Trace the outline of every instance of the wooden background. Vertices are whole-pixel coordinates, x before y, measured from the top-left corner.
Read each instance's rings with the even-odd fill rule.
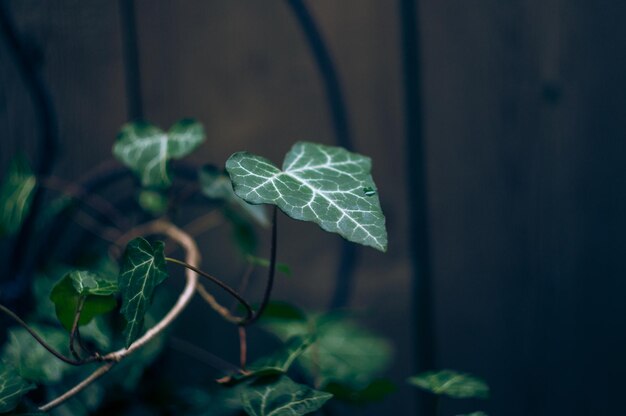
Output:
[[[493,398],[481,403],[445,402],[443,414],[482,409],[493,415],[595,415],[620,413],[626,363],[626,220],[626,5],[619,1],[538,0],[420,0],[419,17],[430,244],[432,265],[435,367],[468,371],[484,377],[492,387]],[[333,134],[320,78],[297,24],[282,0],[155,1],[139,0],[137,6],[142,90],[146,119],[165,127],[181,117],[194,116],[204,123],[209,138],[191,161],[221,164],[234,151],[245,149],[279,161],[296,139],[333,143]],[[407,201],[400,26],[397,2],[369,0],[317,0],[308,2],[335,58],[349,108],[356,150],[374,157],[374,171],[389,224],[390,248],[385,255],[363,248],[352,306],[364,311],[364,322],[395,341],[397,357],[391,376],[401,384],[412,372],[414,338]],[[127,117],[118,2],[108,1],[56,1],[7,0],[22,35],[41,48],[43,72],[57,111],[62,150],[54,173],[71,180],[109,157],[114,136]],[[332,289],[338,238],[318,231],[314,226],[281,219],[280,259],[294,266],[294,278],[278,282],[277,296],[315,309],[325,306]],[[3,171],[17,148],[37,154],[37,128],[30,99],[4,43],[0,42],[0,166]],[[181,335],[206,334],[195,341],[226,355],[231,354],[235,340],[214,341],[224,328],[199,322],[179,328]],[[414,391],[403,386],[396,398],[362,413],[414,412]],[[205,268],[227,274],[230,256],[206,256]],[[198,301],[193,311],[207,311]]]

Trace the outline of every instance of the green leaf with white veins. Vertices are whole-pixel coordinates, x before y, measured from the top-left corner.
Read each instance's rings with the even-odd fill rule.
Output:
[[[241,393],[241,399],[244,409],[249,416],[298,416],[311,413],[322,407],[332,396],[332,394],[315,390],[303,385],[298,384],[294,382],[286,376],[281,376],[277,378],[267,379],[262,379],[252,384]]]
[[[165,265],[165,260],[163,252],[164,246],[163,242],[156,242],[152,244],[143,238],[139,237],[128,243],[124,254],[118,282],[122,298],[122,304],[121,311],[127,322],[124,332],[126,347],[139,337],[144,328],[144,317],[151,303],[155,288],[168,276]]]
[[[35,385],[23,379],[15,368],[0,360],[0,413],[8,412],[14,409],[19,403],[21,397],[29,391],[35,388]]]
[[[285,157],[282,171],[267,159],[245,152],[234,153],[226,162],[226,168],[232,180],[235,193],[246,201],[253,204],[274,204],[293,219],[316,222],[326,231],[334,232],[353,242],[370,246],[382,251],[387,250],[387,234],[385,226],[385,220],[371,174],[371,159],[338,147],[334,147],[305,142],[297,142]]]
[[[115,157],[135,172],[140,178],[143,186],[150,187],[167,188],[171,183],[169,164],[169,159],[179,159],[189,154],[205,140],[205,134],[202,125],[194,120],[190,119],[184,119],[173,125],[167,133],[153,125],[145,122],[129,123],[123,126],[114,145],[113,150]]]

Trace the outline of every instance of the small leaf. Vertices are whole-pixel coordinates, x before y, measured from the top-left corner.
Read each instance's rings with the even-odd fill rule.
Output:
[[[267,259],[251,255],[247,255],[246,260],[251,264],[256,265],[267,268],[270,266],[270,261]],[[290,268],[286,263],[276,262],[276,270],[290,277],[292,273]]]
[[[234,376],[234,380],[241,380],[252,377],[264,377],[282,374],[287,372],[297,358],[303,354],[311,344],[311,338],[293,337],[287,341],[281,349],[268,357],[261,358],[249,366],[245,374],[238,374]]]
[[[118,282],[122,296],[122,304],[121,311],[127,322],[124,332],[127,348],[143,332],[144,317],[151,303],[155,287],[161,283],[168,275],[166,270],[163,252],[164,246],[162,242],[151,243],[140,237],[131,241],[127,246],[124,254]]]
[[[14,234],[19,230],[24,219],[28,214],[36,185],[36,178],[31,169],[26,159],[22,156],[18,156],[13,160],[0,190],[0,236]]]
[[[113,148],[114,156],[131,169],[140,177],[142,186],[149,187],[168,188],[171,184],[169,169],[169,160],[182,158],[191,152],[204,141],[205,136],[202,124],[190,119],[186,119],[178,122],[166,133],[154,125],[144,122],[135,122],[124,125]]]
[[[484,399],[489,397],[489,387],[483,380],[468,374],[461,373],[451,370],[443,370],[441,371],[431,371],[422,373],[408,379],[409,383],[422,389],[438,395],[446,395],[455,398],[480,398]]]
[[[289,303],[281,301],[271,301],[267,306],[261,318],[264,324],[276,320],[298,321],[306,324],[307,320],[306,314],[302,311]]]
[[[50,295],[50,299],[54,304],[57,317],[63,326],[70,332],[73,325],[77,308],[81,298],[85,298],[80,318],[78,323],[80,326],[88,324],[94,317],[108,312],[114,309],[117,304],[114,295],[118,290],[116,282],[100,278],[96,275],[87,271],[74,271],[67,274],[54,286]]]
[[[209,198],[222,201],[235,210],[257,224],[266,227],[270,224],[265,207],[258,205],[253,205],[246,202],[237,196],[234,192],[232,184],[229,176],[222,172],[214,166],[206,165],[200,170],[199,177],[202,193]]]
[[[381,210],[377,194],[367,195],[363,190],[376,189],[371,174],[371,162],[370,158],[340,148],[299,141],[286,155],[282,171],[265,158],[244,152],[235,153],[226,161],[226,167],[234,186],[235,193],[246,201],[253,204],[274,204],[293,219],[316,222],[326,231],[338,233],[348,240],[384,251],[387,249],[387,234],[385,226],[385,218]]]
[[[249,388],[244,390],[241,394],[241,398],[244,409],[249,416],[298,416],[311,413],[322,407],[332,396],[332,394],[315,390],[303,385],[294,382],[286,376],[280,376],[280,377],[268,379],[263,379],[251,384]]]
[[[138,197],[138,202],[141,208],[145,211],[155,216],[159,216],[163,214],[167,210],[169,202],[166,195],[161,192],[154,191],[148,190],[142,190]]]
[[[8,412],[16,408],[24,394],[31,390],[36,389],[35,385],[23,379],[15,368],[4,362],[0,361],[0,413]]]

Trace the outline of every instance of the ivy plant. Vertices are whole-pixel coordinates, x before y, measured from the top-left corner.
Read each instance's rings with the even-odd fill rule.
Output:
[[[277,259],[278,212],[293,219],[313,223],[352,242],[383,252],[387,250],[387,233],[378,190],[371,173],[372,159],[342,148],[307,142],[296,142],[285,157],[281,168],[260,155],[239,151],[228,158],[223,169],[214,165],[192,166],[182,160],[205,141],[204,127],[194,119],[183,119],[165,131],[145,121],[124,124],[112,147],[112,154],[135,180],[131,208],[119,206],[89,187],[90,180],[68,185],[54,198],[47,196],[41,213],[30,212],[34,189],[61,182],[56,178],[37,178],[23,155],[15,158],[0,188],[0,234],[9,244],[27,216],[35,215],[45,248],[64,244],[56,231],[70,218],[90,232],[92,239],[67,243],[66,254],[46,257],[31,278],[33,303],[23,317],[1,304],[0,310],[16,324],[5,333],[6,341],[0,350],[0,413],[65,415],[114,414],[155,414],[150,406],[166,406],[168,414],[203,415],[297,416],[312,413],[338,402],[359,407],[383,399],[397,390],[394,382],[383,377],[394,355],[390,342],[366,329],[345,311],[310,312],[271,298],[276,271],[298,278],[291,268]],[[239,338],[239,363],[231,363],[182,339],[170,336],[169,330],[197,293],[217,315],[232,325]],[[212,383],[184,387],[171,393],[161,387],[149,372],[168,344],[213,365]],[[201,254],[210,265],[210,251],[202,252],[197,243],[200,233],[227,223],[244,270],[238,289],[201,267]],[[457,397],[483,397],[489,390],[477,379],[451,372],[427,373],[410,379],[410,383],[432,392]],[[256,327],[276,348],[248,363],[248,330]],[[268,273],[259,301],[252,302],[244,289],[255,267]],[[178,212],[187,205],[201,208],[199,216],[185,226],[180,225]],[[186,279],[179,293],[170,282],[172,267],[183,268]],[[257,251],[259,234],[270,237],[270,252],[262,257]],[[213,292],[218,289],[234,299],[234,306],[224,304]]]

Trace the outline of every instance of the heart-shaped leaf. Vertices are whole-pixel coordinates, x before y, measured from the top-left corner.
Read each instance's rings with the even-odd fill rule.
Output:
[[[279,377],[267,379],[268,378],[261,379],[251,385],[241,393],[241,399],[244,409],[249,416],[298,416],[311,413],[322,407],[332,396],[332,394],[315,390],[303,385],[294,382],[285,375]]]
[[[205,135],[202,125],[194,120],[190,119],[184,119],[173,125],[167,133],[155,126],[145,122],[135,122],[124,125],[113,148],[113,153],[115,157],[131,169],[139,176],[144,187],[167,188],[171,183],[168,163],[170,159],[179,159],[190,153],[204,141]]]
[[[21,377],[16,369],[3,361],[0,361],[0,413],[8,412],[14,409],[19,403],[23,395],[37,386],[27,381]]]
[[[442,370],[440,371],[431,371],[422,373],[408,379],[409,383],[422,389],[438,395],[446,395],[455,398],[489,398],[489,387],[483,380],[468,374],[461,373],[451,370]]]
[[[154,290],[168,275],[166,270],[164,254],[163,255],[164,245],[161,241],[152,244],[140,237],[129,242],[124,253],[118,283],[122,297],[122,304],[121,311],[127,322],[124,332],[127,348],[143,331],[145,315],[152,301]]]
[[[24,219],[29,211],[32,198],[36,185],[36,179],[26,159],[22,156],[18,156],[12,162],[0,190],[0,236],[13,234],[19,230]]]
[[[116,302],[114,295],[118,290],[117,283],[114,281],[104,279],[95,274],[88,271],[72,271],[64,276],[61,280],[56,283],[50,294],[50,299],[54,304],[57,317],[63,326],[69,331],[71,330],[79,303],[84,299],[80,318],[78,324],[82,326],[88,324],[94,317],[108,312],[115,308]]]
[[[253,204],[274,204],[293,219],[316,222],[326,231],[338,233],[348,240],[384,251],[387,249],[387,234],[385,226],[385,218],[381,210],[376,188],[371,175],[371,162],[370,158],[340,148],[305,142],[297,142],[287,154],[281,170],[265,158],[245,152],[234,153],[226,162],[226,168],[232,180],[235,193],[246,201]]]

